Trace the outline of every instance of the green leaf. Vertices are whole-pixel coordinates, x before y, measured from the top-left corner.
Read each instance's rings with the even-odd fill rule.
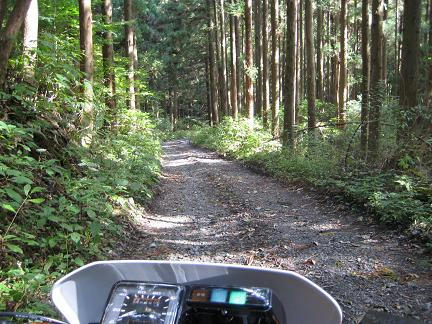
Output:
[[[10,251],[14,252],[15,253],[23,254],[23,251],[19,246],[12,244],[7,243],[6,245]]]
[[[53,176],[55,173],[55,171],[51,169],[46,169],[46,173],[50,176]]]
[[[89,218],[93,219],[97,218],[96,214],[93,210],[89,209],[88,208],[87,213],[89,217]]]
[[[74,263],[78,265],[78,266],[82,266],[84,265],[84,261],[80,258],[78,257],[74,259]]]
[[[27,238],[30,239],[35,239],[36,237],[36,236],[30,233],[24,232],[20,233]]]
[[[73,226],[75,230],[75,231],[79,231],[84,230],[84,227],[82,225],[78,224],[74,224],[74,226]]]
[[[13,169],[9,169],[8,171],[7,169],[7,174],[10,176],[18,177],[23,176],[23,172]]]
[[[10,212],[16,213],[16,210],[9,204],[2,204],[2,207],[7,210],[12,211]]]
[[[21,277],[25,274],[24,270],[23,270],[19,268],[14,268],[16,269],[12,269],[7,272],[8,275],[17,276],[17,277]]]
[[[9,235],[6,235],[2,238],[7,241],[8,240],[12,241],[10,240],[19,240],[19,238],[15,235],[11,234],[7,234]]]
[[[44,271],[47,272],[48,272],[51,267],[53,264],[53,260],[51,257],[46,263],[44,266]]]
[[[0,130],[4,130],[9,128],[10,125],[9,125],[2,121],[0,121]],[[4,94],[3,92],[2,95]]]
[[[70,234],[70,237],[72,240],[73,241],[77,244],[79,243],[81,239],[81,235],[78,233],[74,232]]]
[[[40,204],[44,202],[46,200],[43,198],[37,198],[33,199],[30,199],[29,201],[35,204]]]
[[[30,178],[23,176],[17,176],[13,178],[12,177],[12,181],[17,184],[33,184],[33,182]]]
[[[67,211],[69,211],[74,214],[76,215],[80,213],[81,209],[75,205],[72,204],[66,207]]]
[[[35,187],[31,189],[31,193],[34,194],[32,193],[36,193],[44,191],[44,188],[40,187]]]
[[[61,218],[57,216],[52,214],[48,214],[47,217],[47,219],[55,223],[59,223],[63,220]]]
[[[40,246],[40,243],[34,240],[28,239],[21,239],[22,242],[29,246]]]
[[[126,179],[118,179],[116,182],[118,186],[127,186],[129,183],[130,182]]]
[[[57,242],[55,238],[49,238],[48,240],[48,244],[50,248],[52,248],[56,246],[57,244]]]
[[[73,232],[73,226],[71,224],[61,223],[60,226],[70,232]]]
[[[24,187],[24,192],[27,197],[29,193],[31,189],[31,188],[30,184],[26,184]]]
[[[17,192],[10,188],[5,188],[4,190],[8,196],[14,200],[18,203],[20,203],[24,200],[23,199],[20,194],[17,193]]]
[[[101,227],[100,223],[96,222],[92,222],[90,225],[90,230],[92,234],[92,235],[94,238],[98,238],[99,234],[101,231]]]

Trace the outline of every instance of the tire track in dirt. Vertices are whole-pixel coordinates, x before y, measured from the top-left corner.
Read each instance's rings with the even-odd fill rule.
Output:
[[[382,229],[365,215],[358,215],[343,205],[337,205],[321,196],[316,196],[300,188],[288,187],[271,178],[256,174],[236,162],[223,160],[214,153],[193,147],[185,141],[173,141],[164,144],[164,171],[158,194],[148,211],[139,215],[138,239],[121,243],[129,247],[118,253],[118,258],[181,260],[245,264],[296,271],[317,283],[335,297],[344,310],[344,323],[356,323],[369,308],[412,317],[432,323],[432,288],[431,261],[420,248],[398,233]]]

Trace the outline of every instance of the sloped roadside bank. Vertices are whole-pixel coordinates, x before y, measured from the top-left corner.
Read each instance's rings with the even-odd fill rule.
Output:
[[[84,148],[74,143],[68,133],[51,121],[36,118],[24,124],[13,121],[0,121],[0,311],[24,311],[56,316],[48,301],[52,283],[69,272],[89,262],[109,258],[109,253],[121,238],[134,227],[133,220],[124,207],[135,201],[137,205],[147,202],[152,197],[152,185],[159,179],[161,144],[154,130],[154,120],[147,115],[136,111],[119,115],[119,126],[114,133],[104,133],[102,128],[94,137],[90,147]]]
[[[320,285],[337,299],[344,311],[345,323],[356,323],[369,308],[422,319],[427,323],[432,323],[430,263],[414,244],[395,233],[384,231],[375,225],[365,225],[363,221],[353,218],[350,212],[339,205],[317,200],[302,189],[287,186],[269,177],[258,175],[235,162],[219,158],[216,153],[190,146],[186,141],[173,141],[164,144],[164,167],[159,192],[147,212],[143,211],[137,217],[140,223],[138,232],[132,237],[119,242],[115,257],[121,259],[189,260],[194,261],[244,264],[295,271],[306,276]]]

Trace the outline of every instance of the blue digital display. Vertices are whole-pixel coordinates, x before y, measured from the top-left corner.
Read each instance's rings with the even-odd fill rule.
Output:
[[[233,290],[232,292],[231,290],[229,301],[230,304],[241,305],[245,305],[247,300],[247,292],[238,290]]]
[[[226,303],[228,294],[228,290],[226,289],[213,289],[211,295],[210,302],[215,303]]]

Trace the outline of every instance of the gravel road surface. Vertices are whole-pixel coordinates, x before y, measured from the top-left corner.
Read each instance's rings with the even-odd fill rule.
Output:
[[[221,159],[217,154],[191,146],[186,140],[166,142],[164,148],[163,174],[157,195],[149,209],[137,215],[139,223],[135,233],[131,234],[119,245],[124,247],[117,253],[118,258],[182,260],[243,264],[296,271],[320,285],[336,299],[343,309],[345,323],[357,323],[367,310],[374,309],[423,320],[427,323],[432,323],[432,284],[431,257],[425,254],[422,247],[407,239],[403,234],[385,229],[374,223],[368,215],[353,211],[350,206],[337,203],[328,197],[312,193],[302,188],[285,185],[272,178],[257,174],[238,163]]]

